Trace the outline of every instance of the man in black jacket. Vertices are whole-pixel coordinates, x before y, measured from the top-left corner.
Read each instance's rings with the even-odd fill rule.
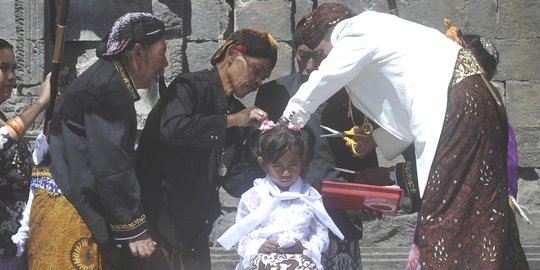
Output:
[[[110,32],[95,51],[100,59],[79,76],[61,95],[52,123],[50,146],[52,179],[50,174],[40,178],[32,186],[37,188],[32,206],[29,256],[31,269],[77,269],[83,266],[98,269],[107,263],[107,256],[101,256],[119,243],[126,243],[133,256],[149,257],[155,249],[155,243],[147,232],[147,221],[141,204],[139,185],[135,175],[134,150],[137,132],[137,120],[134,102],[140,99],[137,88],[147,88],[158,72],[168,64],[165,54],[166,46],[164,35],[165,30],[163,22],[150,13],[132,12],[120,17],[114,24]]]
[[[235,97],[241,98],[256,90],[264,79],[269,76],[277,60],[277,42],[269,34],[249,29],[242,29],[233,33],[226,42],[214,55],[211,62],[215,67],[211,70],[204,70],[180,75],[171,83],[149,115],[141,137],[137,153],[137,175],[141,183],[143,200],[152,227],[164,248],[165,253],[159,261],[169,261],[173,269],[210,269],[209,238],[214,222],[219,215],[220,206],[218,190],[220,186],[220,177],[227,175],[229,169],[225,159],[225,154],[229,148],[241,145],[245,138],[244,127],[259,125],[266,117],[266,113],[255,107],[245,108]]]

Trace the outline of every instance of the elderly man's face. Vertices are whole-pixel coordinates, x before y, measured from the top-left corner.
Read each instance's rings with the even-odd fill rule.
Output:
[[[228,76],[232,84],[233,92],[236,97],[243,98],[248,94],[257,90],[264,80],[270,76],[272,69],[272,61],[268,58],[261,58],[253,57],[241,54],[238,54],[231,63],[230,67],[228,69]]]
[[[159,71],[164,67],[168,66],[168,62],[165,54],[166,52],[166,43],[164,38],[155,43],[150,46],[146,51],[145,58],[143,62],[143,66],[142,70],[144,71],[141,76],[141,80],[145,85],[137,85],[138,88],[147,88],[149,84],[156,76]]]

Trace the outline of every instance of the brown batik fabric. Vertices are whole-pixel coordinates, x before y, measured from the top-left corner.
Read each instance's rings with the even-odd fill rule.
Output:
[[[519,238],[515,217],[508,203],[506,162],[507,152],[507,118],[504,108],[496,103],[501,100],[497,93],[490,91],[480,75],[469,74],[450,87],[446,115],[438,147],[434,159],[424,195],[418,223],[418,246],[420,251],[423,269],[529,269]]]
[[[313,261],[308,256],[301,254],[279,254],[277,253],[263,254],[262,253],[257,255],[252,259],[248,268],[246,269],[253,270],[314,270],[318,268]]]
[[[37,188],[35,192],[34,198],[31,209],[29,247],[29,269],[36,269],[96,270],[104,269],[100,248],[88,228],[71,203],[62,195],[51,191]]]

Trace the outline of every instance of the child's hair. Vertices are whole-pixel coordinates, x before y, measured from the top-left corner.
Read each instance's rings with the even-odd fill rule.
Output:
[[[9,42],[2,38],[0,38],[0,49],[8,48],[13,50],[13,47]]]
[[[287,124],[278,124],[270,130],[265,131],[260,134],[258,151],[260,156],[267,162],[276,162],[288,151],[296,147],[304,162],[306,162],[312,157],[312,147],[311,147],[313,140],[311,134],[304,129],[297,131],[289,128]]]

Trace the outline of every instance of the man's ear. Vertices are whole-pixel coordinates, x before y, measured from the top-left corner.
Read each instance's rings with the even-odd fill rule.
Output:
[[[138,43],[136,43],[133,48],[132,53],[132,57],[134,61],[138,64],[142,63],[143,60],[145,56],[145,50],[142,44]]]
[[[266,165],[263,158],[260,156],[258,156],[257,159],[257,161],[259,165],[262,169],[266,171]]]

